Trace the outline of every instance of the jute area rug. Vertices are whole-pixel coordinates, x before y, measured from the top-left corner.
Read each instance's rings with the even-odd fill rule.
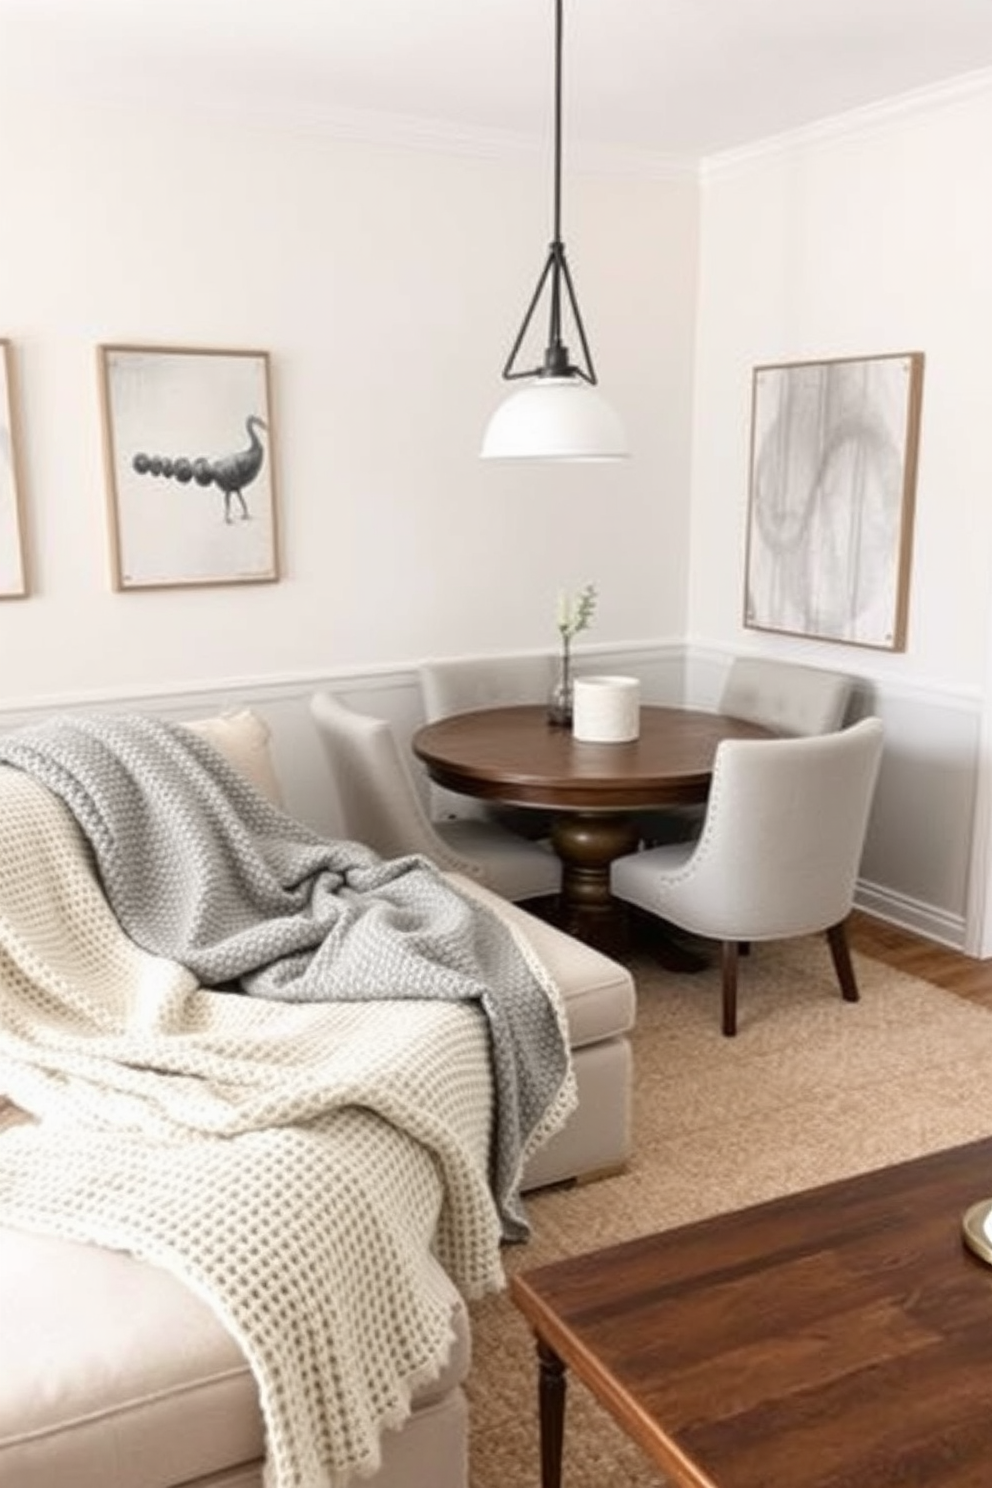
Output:
[[[508,1273],[962,1143],[992,1133],[992,1013],[862,956],[854,959],[863,1001],[855,1005],[842,1002],[823,937],[755,947],[741,966],[738,1038],[725,1040],[719,1032],[719,972],[673,977],[639,954],[631,964],[638,987],[638,1021],[634,1039],[634,1138],[632,1162],[622,1176],[530,1195],[527,1204],[533,1238],[504,1252]],[[470,1379],[472,1488],[523,1488],[540,1482],[536,1405],[537,1373],[531,1334],[504,1293],[472,1306],[474,1358]],[[563,1488],[655,1488],[665,1481],[577,1383],[569,1381]]]

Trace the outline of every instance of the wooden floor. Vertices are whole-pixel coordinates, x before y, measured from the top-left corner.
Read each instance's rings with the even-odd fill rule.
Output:
[[[902,929],[854,909],[848,922],[850,948],[910,975],[932,983],[973,1002],[992,1008],[992,960],[977,960],[910,931]],[[553,923],[557,922],[557,901],[549,898],[529,901],[525,907]],[[648,935],[653,934],[652,917],[645,916],[642,923],[648,927]],[[633,921],[635,940],[637,936],[637,916]],[[617,950],[619,960],[625,960],[623,950]]]
[[[992,960],[980,961],[869,916],[856,910],[849,921],[849,939],[853,949],[904,972],[940,986],[964,998],[992,1008]]]

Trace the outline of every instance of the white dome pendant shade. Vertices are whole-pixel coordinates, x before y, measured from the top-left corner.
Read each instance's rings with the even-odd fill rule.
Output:
[[[617,414],[594,386],[574,375],[530,378],[501,404],[488,422],[480,455],[485,459],[526,459],[552,461],[593,461],[625,458],[628,452],[625,434]]]
[[[597,380],[561,237],[562,0],[555,0],[554,188],[554,231],[547,258],[502,374],[504,381],[520,380],[523,385],[496,410],[487,427],[481,451],[482,458],[554,461],[606,461],[627,457],[628,449],[623,427],[612,408],[595,388]],[[516,371],[517,357],[537,308],[546,290],[549,298],[549,324],[542,366],[530,371]],[[567,308],[581,347],[581,361],[573,364],[562,338],[563,312]]]

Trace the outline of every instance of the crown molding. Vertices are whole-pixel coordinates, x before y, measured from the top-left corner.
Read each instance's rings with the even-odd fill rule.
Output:
[[[279,132],[328,141],[508,162],[546,161],[551,142],[543,136],[475,127],[430,117],[339,107],[308,97],[246,88],[230,81],[210,89],[179,88],[167,69],[135,78],[123,70],[113,72],[19,69],[0,57],[0,88],[5,99],[36,106],[70,105],[92,111],[132,111],[142,116],[175,117],[179,95],[183,119],[203,118],[241,128]],[[992,92],[992,67],[962,74],[943,83],[905,92],[790,130],[703,155],[592,140],[573,129],[568,142],[566,166],[571,173],[627,176],[650,180],[707,180],[794,151],[867,135],[918,116],[959,105]]]
[[[984,96],[992,98],[992,68],[985,68],[959,76],[946,82],[914,90],[833,116],[794,130],[767,137],[754,143],[707,156],[700,164],[700,175],[703,180],[719,177],[795,151],[867,136],[921,116],[954,107]]]
[[[326,141],[511,163],[546,162],[551,142],[542,136],[466,126],[428,117],[337,107],[275,96],[229,92],[183,94],[183,119],[198,117],[243,128],[272,131]],[[913,90],[796,128],[699,158],[638,147],[595,142],[574,134],[568,141],[566,166],[570,173],[623,176],[658,181],[715,179],[792,152],[870,135],[912,119],[992,95],[992,67],[964,74],[943,83]],[[61,78],[56,97],[95,112],[135,110],[143,115],[174,116],[176,93],[172,87],[143,80],[140,90],[123,77],[102,80],[99,89]],[[16,79],[5,80],[5,94],[21,96],[25,101],[44,102],[44,86],[19,87]]]
[[[549,137],[467,126],[428,117],[340,107],[274,94],[267,97],[233,88],[182,92],[182,119],[188,121],[198,118],[243,129],[281,133],[310,139],[516,163],[534,161],[544,165],[552,147]],[[133,112],[143,117],[175,118],[177,89],[164,78],[143,77],[138,84],[123,74],[98,80],[61,77],[50,82],[3,77],[4,96],[38,106],[56,102],[96,113]],[[698,178],[697,159],[626,145],[613,145],[586,140],[576,135],[568,141],[566,167],[573,174],[613,175],[658,180]]]
[[[318,134],[336,140],[380,146],[393,149],[407,149],[508,162],[533,161],[544,163],[550,151],[550,139],[526,134],[457,125],[448,121],[415,116],[346,109],[310,109],[291,112],[274,108],[264,112],[268,123]],[[627,175],[657,179],[695,177],[698,172],[698,161],[630,146],[614,146],[572,138],[568,141],[566,167],[576,173]]]

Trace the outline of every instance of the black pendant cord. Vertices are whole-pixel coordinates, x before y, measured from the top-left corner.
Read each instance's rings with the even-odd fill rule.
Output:
[[[546,260],[524,318],[504,367],[502,377],[506,380],[544,376],[562,377],[577,376],[594,385],[597,380],[561,237],[562,119],[562,60],[563,0],[555,0],[556,27],[555,32],[554,153],[553,237]],[[517,357],[545,288],[550,282],[550,308],[548,338],[542,366],[528,371],[514,370]],[[564,290],[581,346],[585,366],[570,363],[568,350],[562,340],[562,299]]]

